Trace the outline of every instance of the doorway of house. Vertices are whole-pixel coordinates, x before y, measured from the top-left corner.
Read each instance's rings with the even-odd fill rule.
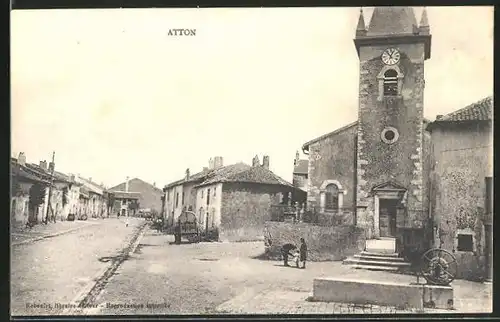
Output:
[[[379,199],[379,219],[380,237],[395,237],[396,233],[396,219],[398,200],[392,199]]]

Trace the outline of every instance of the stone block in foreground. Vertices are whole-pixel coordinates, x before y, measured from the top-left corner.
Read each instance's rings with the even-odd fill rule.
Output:
[[[349,278],[330,278],[327,277],[314,279],[312,301],[370,304],[385,306],[404,307],[409,308],[422,309],[426,306],[441,309],[453,309],[453,288],[449,286],[421,285],[398,283],[387,281],[377,281],[361,280]]]

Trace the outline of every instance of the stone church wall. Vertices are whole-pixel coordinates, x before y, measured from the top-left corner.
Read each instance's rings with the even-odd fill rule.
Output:
[[[353,207],[355,200],[354,194],[355,184],[356,133],[356,124],[347,128],[310,145],[309,150],[309,172],[308,199],[308,209],[320,207],[320,188],[325,180],[337,180],[342,186],[345,192],[343,199],[343,207]]]

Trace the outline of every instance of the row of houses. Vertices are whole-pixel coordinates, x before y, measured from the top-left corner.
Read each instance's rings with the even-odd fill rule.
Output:
[[[296,188],[290,183],[273,173],[270,169],[270,157],[264,155],[262,165],[257,155],[252,159],[252,166],[242,162],[224,166],[222,157],[218,156],[209,160],[209,166],[199,172],[192,174],[188,168],[183,178],[166,185],[163,190],[164,192],[163,211],[166,227],[172,227],[181,213],[185,211],[191,211],[197,214],[197,221],[202,231],[210,234],[219,240],[235,241],[254,240],[262,237],[262,233],[265,221],[270,220],[270,207],[274,204],[297,202],[305,202],[305,192]]]
[[[84,178],[79,175],[67,174],[55,170],[55,162],[41,161],[37,164],[27,162],[25,153],[21,152],[17,158],[11,158],[10,164],[11,168],[11,220],[13,224],[39,223],[47,218],[51,221],[62,221],[74,216],[75,219],[106,217],[113,215],[129,216],[137,211],[143,202],[141,207],[155,207],[160,210],[162,190],[137,178],[131,180],[127,178],[125,182],[114,187],[108,189],[102,184],[98,184],[90,178]],[[129,191],[129,186],[138,189]]]

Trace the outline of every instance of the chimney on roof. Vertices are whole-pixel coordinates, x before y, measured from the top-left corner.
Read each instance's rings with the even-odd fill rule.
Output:
[[[48,166],[48,170],[51,172],[54,172],[55,170],[55,163],[53,162],[49,162]]]
[[[92,177],[89,177],[88,181],[89,179],[89,182],[92,182]]]
[[[208,167],[203,167],[203,172],[206,172],[210,169]]]
[[[153,182],[153,186],[156,187],[156,182]]]
[[[125,191],[128,192],[129,190],[129,178],[127,175],[125,185]]]
[[[18,156],[17,162],[19,162],[17,163],[24,166],[26,162],[26,157],[24,152],[20,152]]]
[[[253,158],[252,163],[252,167],[259,167],[260,165],[260,163],[258,155],[257,155]]]
[[[220,156],[216,156],[216,158],[215,156],[213,160],[214,162],[214,169],[220,168],[223,167],[223,158]]]
[[[436,120],[441,120],[443,117],[443,115],[437,115],[436,118]]]
[[[74,174],[70,174],[69,177],[72,182],[75,182],[75,175]]]
[[[46,160],[42,160],[44,161],[40,161],[39,165],[41,169],[42,168],[43,170],[47,170],[47,164]]]
[[[264,168],[269,170],[269,156],[265,155],[264,154],[263,159],[262,167],[264,167]]]
[[[213,170],[214,168],[214,161],[211,157],[209,160],[209,167],[208,165],[209,170]]]
[[[190,178],[190,170],[188,167],[185,172],[185,179],[187,182]]]

